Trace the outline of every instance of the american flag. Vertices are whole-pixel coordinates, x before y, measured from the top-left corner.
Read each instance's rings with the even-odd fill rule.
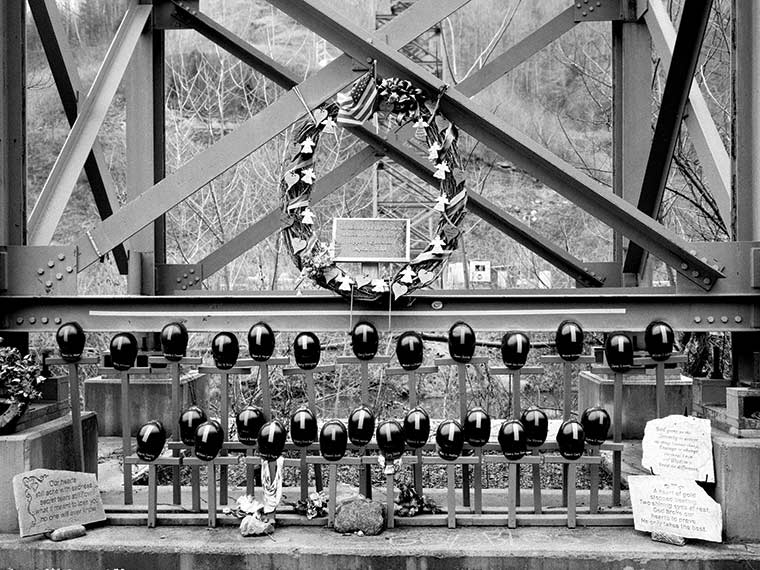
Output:
[[[370,117],[374,111],[375,104],[377,97],[377,89],[374,76],[371,72],[367,73],[355,81],[348,93],[339,93],[337,98],[339,106],[339,111],[336,120],[337,124],[352,125],[360,125]]]

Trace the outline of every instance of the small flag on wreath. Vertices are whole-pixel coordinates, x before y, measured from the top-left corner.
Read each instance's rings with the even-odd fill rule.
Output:
[[[365,74],[355,81],[349,93],[340,93],[338,96],[339,109],[336,121],[338,124],[359,126],[373,114],[377,97],[377,87],[375,81],[374,74],[370,71]]]

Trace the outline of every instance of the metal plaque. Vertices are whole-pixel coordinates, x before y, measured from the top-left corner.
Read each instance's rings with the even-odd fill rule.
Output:
[[[408,262],[410,258],[410,227],[408,219],[369,218],[333,218],[333,242],[335,246],[334,260],[340,262]]]

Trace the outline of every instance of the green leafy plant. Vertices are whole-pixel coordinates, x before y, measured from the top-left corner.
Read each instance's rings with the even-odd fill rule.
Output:
[[[0,416],[0,430],[13,431],[11,427],[25,411],[30,402],[41,398],[40,385],[46,380],[41,374],[41,367],[33,355],[29,354],[22,356],[17,348],[3,347],[0,350],[0,397],[4,398],[8,406]]]

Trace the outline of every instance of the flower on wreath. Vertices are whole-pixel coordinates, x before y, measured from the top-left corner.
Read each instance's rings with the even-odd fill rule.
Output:
[[[325,269],[333,264],[333,261],[330,249],[319,242],[316,243],[310,254],[302,254],[303,267],[301,273],[303,277],[307,277],[317,282]]]
[[[386,294],[393,300],[422,288],[432,281],[457,245],[458,227],[462,220],[466,195],[462,190],[465,180],[458,181],[453,174],[460,166],[457,144],[458,132],[455,125],[438,110],[445,87],[440,88],[433,106],[426,105],[428,96],[408,80],[396,78],[377,78],[374,61],[371,70],[355,81],[349,93],[340,93],[336,100],[316,109],[297,131],[294,142],[300,150],[291,160],[280,182],[282,210],[288,215],[282,229],[290,254],[301,271],[302,278],[306,278],[347,298],[356,298],[364,302],[378,302],[387,299]],[[335,250],[319,240],[316,224],[306,209],[309,203],[312,186],[317,179],[314,166],[320,134],[331,131],[335,123],[341,124],[341,101],[346,102],[352,91],[364,85],[376,97],[372,110],[402,123],[412,123],[415,129],[415,136],[429,146],[429,158],[434,164],[439,182],[440,198],[431,206],[441,214],[436,232],[436,238],[424,252],[426,266],[407,266],[393,275],[384,276],[374,281],[368,276],[352,276],[334,262]],[[443,120],[448,126],[439,131],[439,119]]]

